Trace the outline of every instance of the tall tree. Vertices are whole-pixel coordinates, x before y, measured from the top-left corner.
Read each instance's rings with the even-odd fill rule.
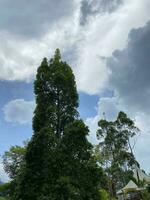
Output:
[[[36,103],[37,105],[35,110],[35,114],[33,120],[33,128],[35,132],[39,131],[42,128],[46,126],[52,128],[59,138],[63,132],[63,131],[66,124],[73,121],[78,115],[77,109],[78,105],[78,96],[76,88],[75,78],[73,74],[72,70],[69,65],[61,60],[60,52],[58,48],[55,53],[54,57],[49,63],[45,57],[44,59],[40,67],[39,67],[34,85],[34,89],[36,97]]]
[[[61,61],[61,57],[58,48],[55,53],[54,58],[49,61],[45,58],[38,69],[34,87],[37,105],[34,113],[33,122],[33,127],[34,133],[31,140],[28,145],[25,156],[25,163],[22,167],[16,181],[18,183],[12,199],[19,200],[44,200],[48,199],[55,200],[99,200],[99,195],[98,190],[100,186],[100,176],[103,174],[101,169],[99,169],[91,153],[92,145],[87,140],[88,130],[82,121],[77,119],[78,115],[77,109],[78,105],[78,97],[74,75],[71,69],[67,63]]]
[[[114,121],[108,121],[103,119],[98,122],[99,128],[97,132],[98,139],[100,139],[100,142],[97,148],[99,149],[100,153],[101,160],[101,165],[105,167],[109,177],[111,178],[112,188],[115,194],[115,189],[122,186],[123,185],[119,185],[123,183],[125,184],[126,182],[126,178],[131,177],[131,171],[130,171],[133,165],[138,165],[138,163],[135,158],[133,153],[132,146],[130,141],[135,135],[139,133],[139,129],[135,126],[134,121],[129,118],[125,113],[121,112],[119,112],[119,113],[116,120]]]

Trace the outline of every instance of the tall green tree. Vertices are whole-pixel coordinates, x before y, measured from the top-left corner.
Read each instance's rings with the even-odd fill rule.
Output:
[[[36,104],[37,104],[33,120],[33,131],[38,132],[41,128],[46,127],[52,128],[59,138],[63,132],[65,125],[74,120],[78,115],[77,109],[78,105],[78,96],[76,88],[75,78],[73,74],[72,70],[69,65],[61,60],[60,52],[58,48],[55,53],[54,58],[48,62],[46,58],[44,58],[42,63],[38,70],[36,78],[34,85],[34,89],[36,98]]]
[[[48,199],[55,200],[99,200],[100,196],[98,191],[101,186],[101,177],[103,174],[102,169],[98,167],[92,155],[92,145],[87,141],[88,129],[81,120],[78,120],[78,114],[77,110],[78,104],[78,95],[77,93],[75,79],[72,71],[68,64],[62,61],[58,48],[55,53],[54,58],[48,61],[45,57],[38,69],[36,79],[34,84],[34,88],[37,106],[34,113],[33,122],[33,127],[34,133],[31,140],[28,145],[25,156],[25,161],[16,179],[16,188],[12,198],[14,200],[44,200]]]
[[[108,121],[104,119],[100,120],[98,123],[99,128],[97,132],[97,136],[100,141],[99,145],[97,147],[97,153],[99,150],[100,164],[105,168],[109,178],[109,188],[111,182],[111,189],[115,194],[115,190],[118,189],[124,185],[132,175],[131,170],[133,165],[138,165],[138,162],[137,162],[133,153],[133,146],[131,144],[131,139],[133,139],[135,135],[139,134],[139,130],[135,125],[134,121],[129,118],[124,112],[119,112],[119,113],[116,120],[114,121]]]

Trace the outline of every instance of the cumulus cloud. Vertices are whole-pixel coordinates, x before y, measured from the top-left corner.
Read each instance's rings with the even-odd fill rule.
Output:
[[[146,0],[142,1],[131,0],[133,1],[126,0],[113,12],[109,13],[110,12],[99,13],[94,16],[95,17],[91,16],[88,20],[88,24],[84,27],[83,32],[84,38],[78,45],[77,55],[78,58],[76,64],[75,72],[77,79],[78,86],[80,90],[92,94],[98,93],[101,89],[107,86],[107,82],[109,74],[109,70],[107,70],[106,65],[106,57],[110,57],[116,49],[123,49],[127,43],[128,35],[133,28],[137,28],[141,26],[144,26],[146,22],[150,19],[149,9],[148,8],[150,5],[150,1]]]
[[[1,45],[0,50],[0,60],[1,68],[0,79],[3,80],[20,80],[31,81],[34,77],[36,70],[40,63],[43,58],[43,57],[47,56],[49,58],[54,55],[54,50],[59,47],[65,55],[65,52],[69,51],[74,44],[77,39],[78,41],[78,37],[74,37],[74,34],[76,34],[76,30],[77,26],[76,21],[72,19],[72,23],[70,24],[67,20],[64,25],[61,22],[53,26],[43,37],[38,40],[36,38],[31,40],[22,40],[22,39],[12,35],[8,33],[0,32]],[[74,26],[72,27],[73,23]]]
[[[0,61],[1,69],[0,80],[22,80],[31,81],[35,75],[36,69],[43,57],[51,57],[55,48],[59,47],[61,49],[63,56],[73,67],[77,80],[78,90],[91,94],[96,94],[107,85],[109,73],[106,66],[106,59],[104,58],[111,56],[113,51],[117,49],[122,49],[125,47],[129,32],[134,28],[137,28],[144,25],[150,18],[149,12],[150,2],[149,0],[138,1],[134,0],[120,1],[116,0],[98,1],[87,1],[90,6],[89,10],[96,10],[96,14],[92,11],[86,11],[82,8],[83,0],[66,1],[62,0],[56,5],[57,1],[52,0],[50,1],[33,1],[30,6],[25,6],[25,1],[14,0],[12,5],[10,1],[6,0],[6,1],[1,0],[1,9],[0,7],[2,17],[0,23],[0,37],[1,41],[0,54]],[[80,22],[83,14],[85,15],[88,14],[88,23],[85,23],[83,27]],[[6,6],[9,12],[5,12]],[[15,23],[9,23],[14,20]],[[110,10],[114,7],[115,9]]]
[[[130,34],[129,35],[129,41],[127,46],[124,50],[120,51],[119,50],[114,52],[112,57],[108,60],[108,66],[111,71],[110,79],[110,83],[113,88],[121,99],[120,100],[126,105],[134,112],[141,112],[148,113],[150,112],[150,108],[149,104],[150,100],[150,81],[149,77],[150,73],[150,59],[149,55],[150,49],[150,23],[147,24],[147,25],[141,28],[132,30]]]
[[[113,12],[122,2],[122,0],[82,0],[81,3],[81,10],[80,21],[81,25],[84,25],[89,22],[88,21],[89,17],[90,17],[97,14],[101,12]]]
[[[33,1],[25,0],[12,0],[14,1],[6,0],[0,0],[0,6],[1,4],[0,11],[1,15],[0,24],[0,30],[2,30],[18,36],[20,37],[29,38],[37,37],[43,34],[51,27],[59,20],[63,18],[64,18],[72,13],[74,8],[74,1],[64,0],[58,0],[60,1],[52,0],[48,0],[50,1],[45,0],[39,1],[41,0],[31,0]]]
[[[5,12],[5,14],[2,12],[4,27],[0,24],[0,38],[1,42],[0,53],[0,63],[1,67],[0,80],[20,80],[31,81],[34,77],[36,70],[40,63],[43,57],[47,56],[49,59],[53,54],[55,49],[59,47],[65,55],[68,50],[73,48],[76,40],[78,40],[77,34],[78,26],[78,15],[79,5],[78,1],[66,1],[62,0],[58,3],[55,1],[33,1],[30,6],[25,6],[25,1],[21,1],[15,0],[12,6],[11,2],[6,0],[1,5],[0,10],[9,10],[9,12]],[[12,23],[13,17],[17,18],[14,23]],[[9,26],[9,22],[11,25],[13,24],[14,29]],[[44,28],[45,32],[41,34]],[[36,36],[41,33],[40,37]],[[26,8],[22,11],[21,13],[22,8]],[[12,12],[16,13],[13,16]],[[13,9],[17,11],[13,11]]]
[[[32,121],[33,113],[35,106],[35,102],[33,101],[26,101],[23,99],[15,99],[17,100],[13,100],[9,102],[5,105],[3,109],[4,113],[5,120],[8,122],[23,124],[31,123]]]
[[[100,119],[104,119],[112,121],[116,119],[117,115],[121,108],[121,107],[117,98],[115,97],[101,97],[97,105],[97,115],[93,117],[89,118],[86,119],[85,123],[89,126],[90,132],[89,138],[93,143],[97,143],[98,142],[96,136],[96,132],[98,128],[98,122]]]

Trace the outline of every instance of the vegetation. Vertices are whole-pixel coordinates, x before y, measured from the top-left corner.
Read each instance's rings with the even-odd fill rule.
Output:
[[[8,199],[10,191],[10,183],[4,183],[0,185],[0,200],[4,200]]]
[[[11,148],[10,151],[5,153],[4,160],[5,169],[12,179],[10,186],[10,194],[11,200],[43,200],[47,199],[56,200],[92,200],[101,200],[99,190],[102,184],[104,175],[102,168],[98,166],[92,153],[92,145],[87,139],[89,131],[82,120],[78,118],[78,114],[77,110],[78,104],[78,97],[74,75],[70,67],[67,63],[62,61],[59,50],[57,49],[53,58],[49,62],[45,57],[38,69],[36,79],[34,83],[34,89],[36,100],[36,107],[33,119],[33,135],[27,146],[22,148],[17,146]]]
[[[108,121],[102,118],[98,123],[97,137],[100,143],[94,148],[87,138],[89,132],[88,128],[80,118],[77,110],[78,106],[78,96],[75,79],[74,75],[69,65],[61,60],[60,51],[57,49],[53,58],[49,61],[45,57],[37,71],[36,79],[34,83],[34,88],[36,103],[33,119],[33,135],[30,141],[25,143],[23,147],[17,146],[11,147],[9,151],[5,152],[3,159],[5,170],[11,179],[10,183],[1,185],[0,188],[0,200],[8,199],[13,200],[102,200],[115,199],[116,191],[125,185],[133,177],[132,170],[133,165],[139,165],[135,158],[133,151],[135,143],[130,141],[141,131],[135,125],[133,121],[124,112],[119,112],[116,121]],[[146,199],[149,194],[145,191],[142,197]]]
[[[99,145],[96,147],[95,152],[96,152],[99,164],[104,168],[107,175],[109,192],[110,192],[111,196],[115,196],[115,192],[125,185],[126,185],[129,180],[131,180],[132,176],[132,167],[135,165],[139,165],[134,156],[130,139],[134,137],[135,135],[139,133],[139,129],[135,126],[134,122],[124,113],[123,112],[119,112],[117,119],[114,121],[108,121],[105,119],[100,120],[98,124],[99,128],[97,132],[97,136],[100,141]]]
[[[13,179],[18,175],[18,174],[20,170],[21,164],[22,162],[23,164],[24,157],[26,150],[26,143],[24,147],[18,146],[12,146],[9,151],[6,151],[3,156],[3,160],[4,168],[6,172],[12,180]]]

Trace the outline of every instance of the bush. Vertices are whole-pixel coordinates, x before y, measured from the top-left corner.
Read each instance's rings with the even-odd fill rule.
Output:
[[[142,196],[143,200],[149,200],[150,199],[150,195],[148,191],[149,190],[146,190],[142,192]]]
[[[107,191],[103,189],[100,190],[100,195],[102,200],[109,200],[109,195]]]
[[[5,198],[3,198],[9,196],[10,188],[10,183],[6,183],[1,185],[0,186],[0,200],[5,200]]]
[[[0,197],[0,200],[6,200],[6,198],[2,197]]]

